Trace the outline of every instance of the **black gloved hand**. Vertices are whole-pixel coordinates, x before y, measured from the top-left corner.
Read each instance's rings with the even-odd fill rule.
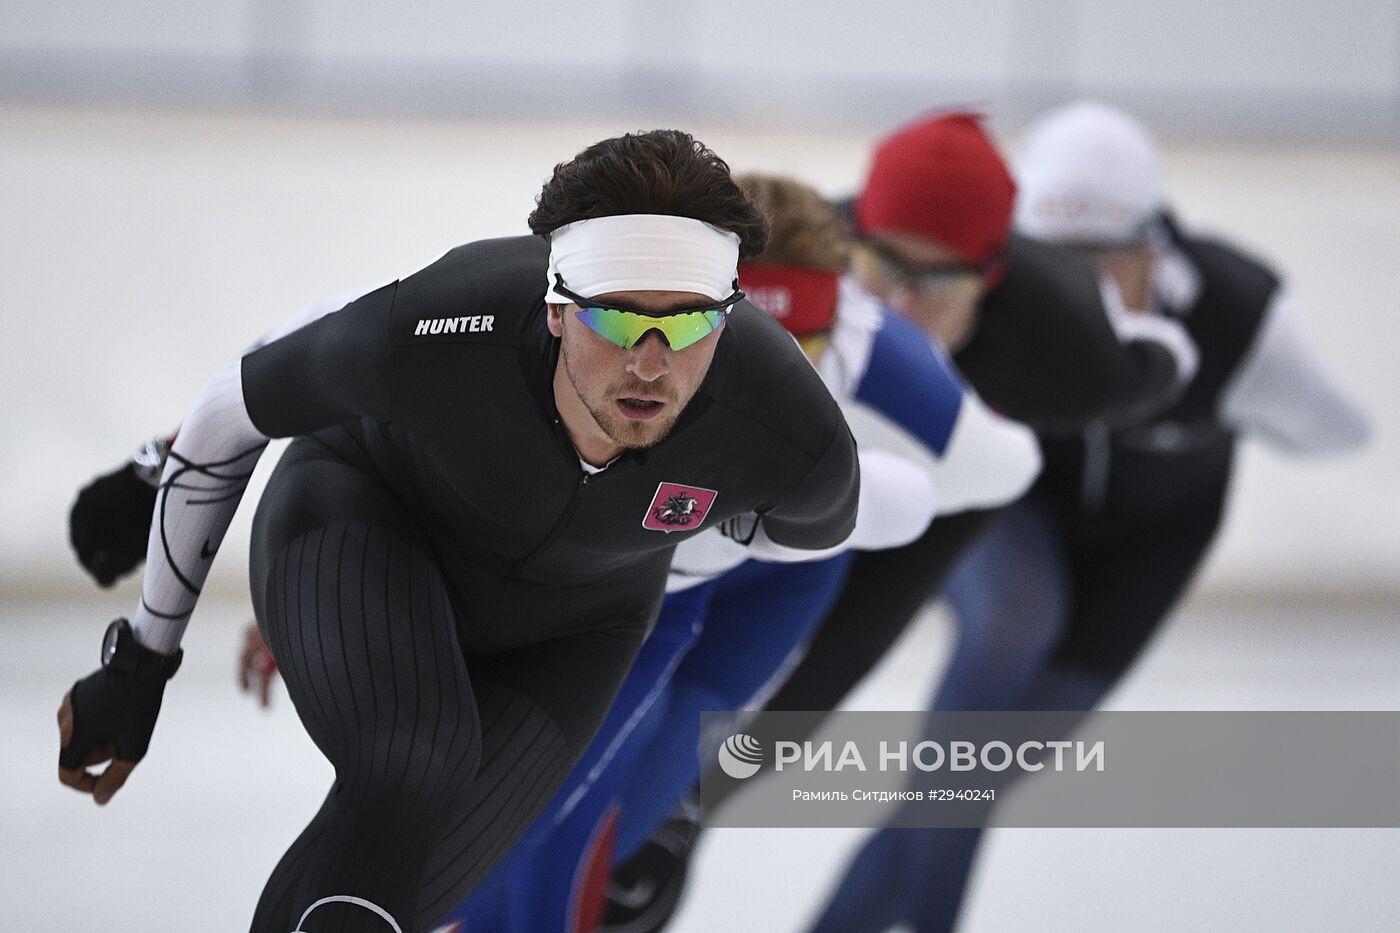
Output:
[[[60,750],[58,774],[60,782],[82,793],[90,794],[99,806],[105,805],[124,784],[146,752],[160,707],[166,678],[132,670],[113,669],[110,665],[77,682],[64,698],[59,710]],[[104,771],[95,774],[87,769],[109,761]]]
[[[63,769],[83,768],[93,751],[106,751],[101,760],[111,757],[135,765],[146,755],[161,705],[167,681],[165,677],[104,667],[75,683],[70,694],[72,724],[70,740],[60,751],[59,764]]]
[[[57,715],[60,734],[59,782],[92,796],[98,805],[105,805],[123,785],[147,750],[161,704],[166,681],[178,671],[184,652],[160,653],[140,644],[126,618],[111,622],[103,638],[102,669],[76,683],[63,699]],[[101,775],[90,772],[86,768],[111,760]]]
[[[141,564],[145,557],[157,490],[139,476],[135,464],[127,462],[114,471],[96,478],[80,491],[69,515],[70,541],[81,564],[102,587],[108,587]]]

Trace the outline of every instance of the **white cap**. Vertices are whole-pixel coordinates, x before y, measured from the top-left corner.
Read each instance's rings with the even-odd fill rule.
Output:
[[[1051,241],[1112,245],[1137,241],[1163,204],[1160,165],[1155,143],[1146,128],[1128,114],[1100,103],[1080,102],[1053,110],[1036,121],[1023,139],[1015,166],[1018,192],[1014,221],[1017,230],[1029,236]]]

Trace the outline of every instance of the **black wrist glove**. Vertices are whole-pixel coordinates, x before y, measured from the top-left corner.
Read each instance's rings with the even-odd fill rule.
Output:
[[[136,464],[128,462],[112,472],[98,477],[80,491],[69,515],[70,540],[80,563],[102,587],[108,587],[141,564],[145,557],[157,492],[156,488],[138,476]]]
[[[138,763],[146,754],[160,708],[167,678],[104,667],[74,684],[71,696],[73,719],[72,736],[68,745],[60,750],[60,767],[71,769],[79,768],[94,748],[113,743],[116,758]]]

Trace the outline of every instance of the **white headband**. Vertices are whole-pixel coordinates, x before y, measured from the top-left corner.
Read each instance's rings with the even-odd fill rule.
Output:
[[[568,304],[571,300],[553,291],[557,273],[570,291],[588,298],[619,291],[652,290],[702,293],[716,302],[731,295],[737,274],[739,235],[692,218],[668,215],[630,214],[587,219],[560,227],[551,233],[546,302]]]

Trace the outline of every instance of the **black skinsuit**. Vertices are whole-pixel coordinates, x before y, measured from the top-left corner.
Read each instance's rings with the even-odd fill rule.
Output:
[[[308,731],[336,768],[336,781],[320,812],[282,860],[262,896],[253,930],[286,933],[314,901],[329,895],[355,895],[388,911],[406,931],[427,929],[466,894],[544,804],[593,735],[659,607],[672,548],[684,536],[756,510],[771,540],[811,550],[841,543],[854,525],[858,482],[855,447],[836,405],[791,338],[766,315],[743,303],[730,315],[704,382],[668,437],[650,449],[629,451],[597,475],[586,475],[554,409],[552,383],[559,342],[548,333],[543,297],[548,246],[537,238],[511,238],[461,246],[425,269],[244,357],[244,400],[255,427],[270,436],[298,435],[271,479],[255,518],[251,576],[257,618]],[[303,930],[383,930],[384,921],[362,907],[333,902],[312,912]],[[658,525],[656,507],[677,490],[695,499],[686,525]]]

